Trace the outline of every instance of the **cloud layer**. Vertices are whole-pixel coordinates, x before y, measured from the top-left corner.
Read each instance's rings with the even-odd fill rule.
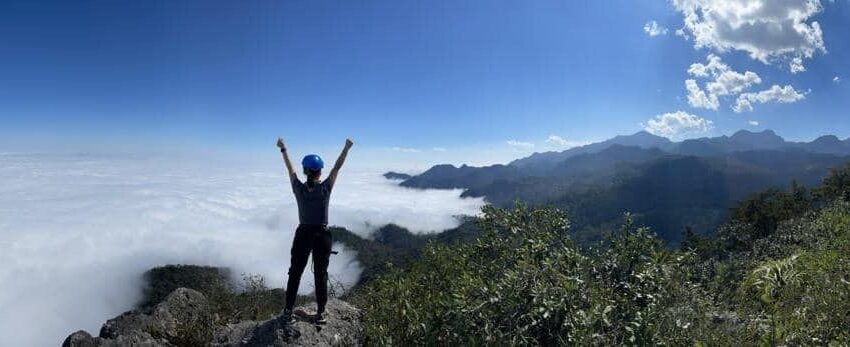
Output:
[[[262,165],[221,159],[204,161],[181,158],[76,155],[72,156],[0,154],[0,247],[4,250],[0,255],[0,345],[56,345],[72,330],[83,329],[96,332],[104,320],[130,308],[140,297],[140,274],[150,267],[170,263],[186,263],[232,267],[236,274],[244,272],[264,275],[272,286],[282,286],[289,261],[289,250],[297,217],[294,201],[280,164],[275,160]],[[330,223],[347,227],[365,236],[376,226],[393,222],[420,232],[433,232],[456,226],[455,214],[477,214],[481,199],[459,199],[459,191],[418,191],[401,188],[383,179],[378,173],[345,168],[332,198]],[[330,273],[335,279],[350,285],[358,279],[360,268],[352,253],[336,244],[340,254],[332,258]],[[302,294],[312,292],[312,279],[306,274],[302,286]]]

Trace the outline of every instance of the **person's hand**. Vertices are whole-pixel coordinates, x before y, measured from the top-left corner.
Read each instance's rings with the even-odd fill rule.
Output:
[[[279,137],[277,140],[276,146],[282,150],[286,149],[283,139]]]
[[[354,143],[353,142],[350,138],[347,138],[345,142],[345,147],[348,148],[352,147]]]

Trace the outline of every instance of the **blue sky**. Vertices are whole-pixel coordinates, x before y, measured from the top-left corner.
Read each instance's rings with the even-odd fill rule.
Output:
[[[826,1],[802,23],[818,23],[823,44],[806,57],[805,47],[755,60],[745,48],[748,39],[769,48],[769,38],[732,34],[695,49],[696,37],[685,24],[687,1],[631,1],[260,1],[244,2],[222,1],[3,1],[0,9],[0,150],[119,146],[211,147],[233,150],[265,148],[280,134],[299,146],[335,146],[351,135],[361,147],[391,149],[401,153],[452,152],[458,148],[504,150],[502,157],[550,149],[641,131],[656,116],[681,111],[691,128],[673,130],[672,137],[728,134],[742,128],[773,129],[790,139],[807,140],[828,133],[850,137],[850,39],[850,2]],[[705,90],[714,77],[698,78],[687,73],[692,63],[706,64],[708,54],[716,54],[731,72],[754,72],[761,81],[742,92],[721,96],[717,111],[689,104],[684,80],[693,79]],[[732,108],[740,94],[764,91],[774,85],[791,87],[803,97],[788,103],[752,103],[752,111],[737,113]],[[736,1],[694,0],[697,9],[720,8]],[[806,71],[792,74],[789,62],[801,54]],[[667,33],[651,36],[643,27],[653,20]],[[789,0],[782,3],[810,3],[814,0]]]

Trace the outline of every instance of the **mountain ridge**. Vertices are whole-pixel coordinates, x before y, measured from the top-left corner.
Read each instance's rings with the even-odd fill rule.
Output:
[[[525,174],[533,176],[551,169],[560,162],[571,157],[582,154],[597,153],[616,145],[637,147],[646,149],[655,148],[674,154],[693,155],[717,155],[751,150],[800,149],[810,152],[843,155],[850,155],[850,137],[841,141],[837,135],[823,135],[809,142],[795,142],[786,140],[771,129],[767,129],[757,132],[742,129],[737,131],[730,136],[724,135],[713,137],[706,137],[687,139],[675,143],[668,138],[652,134],[646,131],[639,131],[630,135],[618,135],[609,139],[560,151],[535,152],[528,156],[512,160],[507,164],[498,164],[481,167],[469,166],[465,164],[458,167],[450,164],[439,164],[432,167],[427,172],[433,169],[446,170],[457,169],[468,170],[472,168],[514,167],[525,170],[530,170]],[[425,172],[412,176],[411,179],[421,175]],[[416,186],[409,184],[405,186]]]
[[[535,204],[553,204],[568,211],[575,219],[579,231],[610,223],[627,211],[645,217],[644,222],[653,227],[668,241],[677,242],[682,229],[689,227],[704,231],[713,230],[726,216],[728,208],[751,193],[773,187],[784,187],[795,181],[804,185],[815,185],[832,169],[850,160],[850,142],[839,140],[835,135],[824,135],[810,142],[789,142],[771,130],[756,132],[741,129],[730,136],[705,137],[677,142],[645,132],[615,137],[611,139],[559,152],[536,153],[509,163],[482,167],[438,165],[399,183],[403,187],[424,189],[437,188],[463,189],[462,197],[480,197],[497,206],[506,207],[517,201]],[[656,204],[656,196],[670,197],[662,200],[673,204]],[[686,205],[694,208],[682,210]]]

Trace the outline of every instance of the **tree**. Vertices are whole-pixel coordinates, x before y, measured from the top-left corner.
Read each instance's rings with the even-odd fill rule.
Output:
[[[825,177],[821,186],[817,191],[819,197],[826,200],[843,199],[846,201],[850,201],[850,161],[844,165],[840,167],[832,169],[827,177]]]

